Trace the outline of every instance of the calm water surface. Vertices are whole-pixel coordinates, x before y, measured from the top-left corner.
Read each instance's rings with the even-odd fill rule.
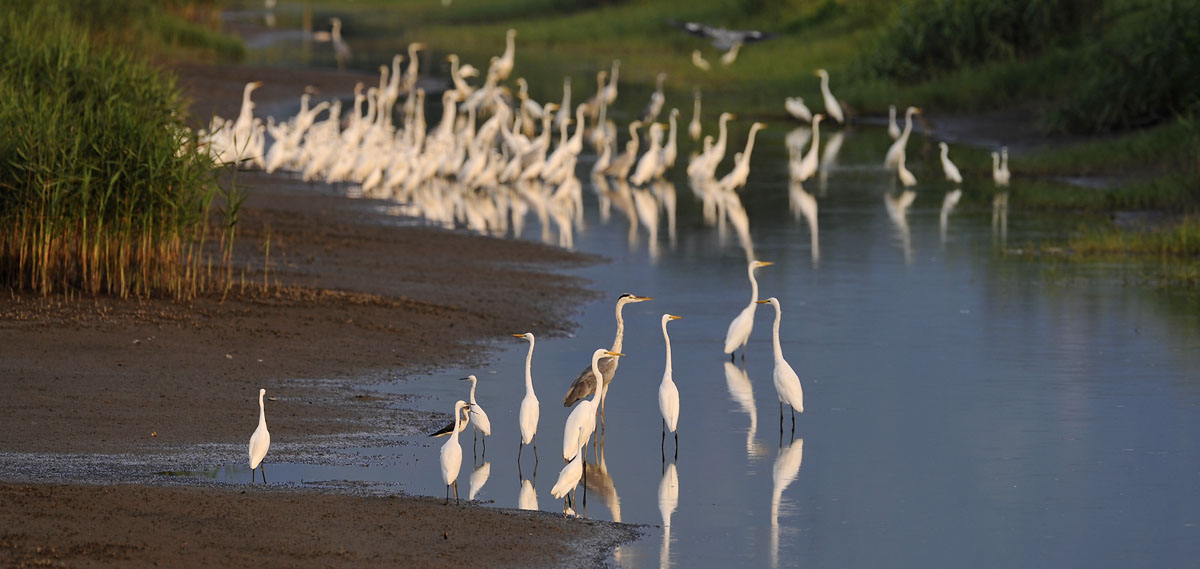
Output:
[[[647,195],[660,198],[648,225],[628,202],[603,199],[585,175],[593,155],[581,160],[585,214],[572,236],[574,249],[611,258],[611,262],[575,271],[606,297],[583,307],[574,338],[537,340],[532,373],[541,404],[537,465],[528,449],[517,465],[517,411],[523,389],[526,341],[497,337],[504,349],[486,369],[457,369],[382,389],[428,396],[416,405],[449,413],[455,399],[466,399],[468,372],[480,376],[477,399],[490,415],[494,436],[472,461],[472,429],[465,431],[460,493],[499,507],[529,507],[530,488],[538,509],[560,513],[563,505],[548,494],[562,464],[563,393],[596,348],[611,345],[615,328],[613,303],[623,291],[656,298],[626,307],[625,353],[608,399],[602,460],[589,466],[586,517],[652,525],[646,538],[618,549],[616,559],[622,567],[840,567],[1191,566],[1200,555],[1200,373],[1200,312],[1193,298],[1127,284],[1137,266],[1079,264],[1000,253],[1075,225],[1071,220],[992,211],[990,180],[968,180],[963,192],[980,198],[942,217],[944,185],[935,153],[920,154],[925,139],[913,136],[909,166],[922,181],[907,212],[887,204],[901,193],[880,163],[889,141],[881,129],[844,130],[837,162],[805,186],[818,207],[816,236],[789,189],[784,138],[795,125],[776,121],[759,135],[750,182],[741,194],[748,230],[734,211],[706,221],[703,204],[682,178]],[[443,439],[398,436],[396,448],[362,450],[375,466],[358,468],[271,464],[271,482],[338,480],[399,482],[408,493],[443,496],[437,456]],[[750,299],[745,263],[750,256],[777,263],[758,271],[761,297],[778,296],[783,308],[782,349],[804,384],[806,411],[781,433],[772,376],[771,306],[760,307],[745,359],[733,364],[720,352],[727,324]],[[665,361],[659,319],[664,312],[683,316],[669,326],[681,401],[678,461],[661,460],[657,392]],[[750,120],[735,120],[728,155],[740,149]],[[543,232],[532,215],[519,238],[540,240]],[[669,220],[661,199],[674,193],[676,214]],[[683,127],[690,116],[690,100],[667,101],[684,110]],[[821,132],[826,146],[839,128]],[[691,147],[681,142],[681,164]]]

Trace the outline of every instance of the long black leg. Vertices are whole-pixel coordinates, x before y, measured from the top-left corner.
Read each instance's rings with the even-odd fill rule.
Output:
[[[262,475],[264,486],[265,484],[266,486],[267,482],[265,475],[265,462],[261,462],[259,468]]]
[[[660,443],[660,449],[665,461],[665,419],[663,419],[662,424],[662,435]]]
[[[794,437],[795,423],[795,408],[790,406],[791,410],[792,426],[791,432]]]
[[[780,432],[782,436],[783,428],[783,404],[781,400],[780,405]]]
[[[675,436],[675,455],[674,457],[677,463],[678,455],[678,434],[677,429],[674,434]]]

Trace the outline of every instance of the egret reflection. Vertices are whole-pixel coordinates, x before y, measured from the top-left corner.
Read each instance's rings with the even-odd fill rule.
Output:
[[[947,238],[949,216],[953,211],[961,198],[962,192],[959,188],[947,192],[943,200],[939,218],[940,238],[943,244],[946,242]]]
[[[518,498],[518,508],[524,510],[531,510],[535,511],[539,509],[537,496],[533,480],[522,478]]]
[[[889,217],[895,226],[902,248],[906,264],[911,264],[913,259],[913,252],[910,229],[907,219],[907,211],[915,199],[917,193],[912,190],[906,190],[898,194],[884,192],[884,202]]]
[[[827,192],[827,187],[829,172],[837,165],[837,158],[845,138],[845,131],[838,131],[826,141],[824,149],[822,153],[822,160],[818,172],[818,190],[821,196],[825,196]]]
[[[803,446],[804,440],[800,438],[792,441],[785,447],[781,447],[774,463],[772,471],[772,478],[773,486],[771,504],[770,564],[773,569],[779,566],[779,536],[780,532],[779,515],[783,491],[795,480],[801,467],[803,456]]]
[[[658,489],[658,501],[662,522],[663,535],[660,550],[660,567],[665,569],[670,566],[671,518],[677,507],[679,490],[677,468],[676,463],[672,462],[666,465]]]
[[[491,464],[489,460],[474,469],[469,477],[469,488],[468,499],[473,500],[488,480],[490,476]]]
[[[1000,247],[1006,247],[1008,207],[1008,203],[1009,193],[1005,191],[996,194],[993,199],[992,224],[993,238],[998,241]]]
[[[674,249],[677,239],[677,197],[675,185],[671,182],[667,180],[659,179],[652,184],[651,190],[663,208],[666,218],[668,230],[668,237],[670,246]]]
[[[820,258],[819,235],[819,230],[817,214],[818,206],[815,196],[805,191],[801,182],[793,180],[789,185],[789,207],[798,221],[802,216],[809,225],[811,246],[811,259],[814,267],[818,266]]]
[[[584,479],[585,485],[588,491],[597,494],[610,511],[613,521],[618,522],[622,521],[620,498],[608,470],[604,450],[604,438],[601,434],[597,439],[595,455],[595,464],[585,462],[584,466],[586,471]]]
[[[746,452],[749,459],[757,459],[766,455],[767,447],[755,440],[757,431],[757,410],[753,392],[753,386],[745,369],[739,367],[732,362],[726,361],[724,365],[724,372],[727,386],[730,396],[749,417],[749,424],[746,434]]]

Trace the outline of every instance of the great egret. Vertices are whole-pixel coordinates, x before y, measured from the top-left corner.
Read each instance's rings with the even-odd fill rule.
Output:
[[[884,164],[885,169],[894,167],[897,162],[899,155],[904,152],[912,129],[912,114],[920,114],[921,110],[917,107],[911,106],[905,110],[905,126],[900,136],[893,143],[886,154]]]
[[[491,64],[495,71],[497,79],[502,81],[510,75],[513,69],[515,61],[515,38],[517,34],[517,30],[511,28],[506,31],[506,48],[502,55],[497,59],[493,60]]]
[[[578,438],[582,442],[576,447],[577,451],[571,459],[561,470],[556,482],[551,489],[552,496],[557,499],[565,497],[575,489],[584,473],[583,448],[587,443],[587,439],[583,435],[581,426],[578,430]],[[564,500],[564,517],[567,517],[568,501],[574,510],[574,499]]]
[[[840,124],[844,124],[844,115],[840,104],[830,91],[829,84],[829,77],[827,71],[823,69],[818,69],[815,74],[821,78],[821,82],[820,86],[827,115],[835,120]]]
[[[491,432],[491,428],[490,421],[485,411],[477,402],[475,397],[477,382],[477,377],[474,375],[470,375],[459,380],[472,382],[469,396],[470,404],[470,409],[469,416],[474,425],[475,435],[475,440],[481,432],[484,436],[484,451],[486,454],[486,437],[490,436]]]
[[[1005,145],[1001,150],[1001,157],[1000,170],[1006,185],[1007,186],[1011,176],[1008,164],[1008,151]]]
[[[812,142],[809,151],[801,160],[792,175],[799,183],[807,180],[817,173],[819,165],[819,155],[820,141],[819,124],[824,118],[823,114],[818,114],[812,117]]]
[[[947,143],[943,142],[939,142],[941,162],[947,180],[956,183],[962,183],[962,177],[959,170],[953,162],[949,159],[948,152],[949,151]]]
[[[1006,168],[1001,168],[1001,159],[1000,154],[996,152],[992,152],[992,173],[994,184],[1000,187],[1005,187],[1009,185],[1010,175]]]
[[[702,127],[700,120],[701,108],[701,92],[697,89],[694,94],[694,101],[693,116],[689,124],[689,135],[692,140],[699,140],[701,135]]]
[[[723,66],[728,66],[735,62],[739,53],[740,48],[743,44],[739,41],[735,41],[731,47],[721,56],[720,61]]]
[[[346,63],[351,57],[351,50],[345,42],[341,34],[341,29],[342,23],[340,18],[334,17],[331,20],[332,29],[330,35],[336,58],[339,71],[344,70]]]
[[[248,451],[249,457],[249,465],[252,472],[252,485],[254,481],[254,469],[259,468],[262,474],[264,484],[266,484],[265,473],[265,469],[262,462],[269,449],[270,443],[270,434],[266,424],[264,403],[265,389],[260,388],[259,393],[259,405],[260,409],[259,422],[249,441]]]
[[[675,456],[678,457],[678,438],[677,427],[680,409],[679,393],[672,376],[672,364],[670,339],[667,330],[668,321],[679,319],[681,317],[668,314],[663,314],[661,321],[661,326],[665,344],[665,352],[666,356],[664,373],[660,385],[658,395],[659,406],[663,419],[663,427],[660,447],[665,461],[665,436],[668,429],[675,435]]]
[[[711,65],[708,61],[703,58],[701,51],[697,49],[693,51],[692,56],[692,63],[698,68],[703,71],[708,71],[711,69]]]
[[[787,112],[796,119],[806,122],[811,122],[813,117],[811,111],[806,105],[802,97],[787,97],[784,106]]]
[[[464,415],[463,410],[471,405],[459,399],[455,404],[454,411],[454,426],[449,438],[443,445],[440,452],[440,462],[442,478],[447,488],[446,503],[448,504],[451,486],[453,486],[456,504],[458,500],[457,485],[457,479],[461,465],[462,457],[462,451],[458,439],[458,434],[461,430],[460,421],[460,415]]]
[[[896,109],[895,105],[889,105],[889,121],[887,131],[889,135],[893,140],[897,139],[901,135],[901,131],[896,121]]]
[[[651,95],[650,100],[642,111],[641,120],[644,123],[649,124],[654,122],[662,111],[665,103],[664,84],[667,74],[661,72],[657,74],[656,80],[657,86],[655,91]]]
[[[571,459],[571,451],[580,446],[575,436],[582,438],[585,444],[595,430],[596,419],[599,403],[603,396],[604,390],[602,381],[594,393],[592,399],[580,401],[568,416],[564,427],[563,450],[563,461]],[[620,353],[600,348],[593,353],[591,367],[593,372],[598,376],[602,373],[599,367],[599,361],[606,355],[614,359],[624,355]]]
[[[792,414],[792,432],[795,428],[795,415],[797,411],[803,413],[803,391],[798,376],[784,358],[781,347],[780,338],[781,306],[777,298],[772,297],[757,303],[770,303],[775,309],[775,318],[773,328],[774,362],[773,380],[780,402],[780,430],[782,434],[783,422],[783,404],[787,403],[791,408]]]
[[[766,127],[766,124],[761,122],[754,122],[751,127],[744,150],[740,153],[736,154],[735,159],[734,168],[725,176],[719,182],[719,186],[726,191],[733,191],[738,189],[745,185],[750,171],[750,163],[751,155],[753,151],[757,132]]]
[[[744,359],[744,349],[753,327],[754,312],[758,301],[758,285],[755,275],[755,270],[760,267],[771,266],[774,262],[754,260],[749,263],[747,270],[752,289],[750,302],[730,323],[724,345],[724,353],[730,354],[732,360],[737,349],[742,347]]]
[[[917,184],[917,180],[913,174],[905,167],[906,153],[902,152],[899,156],[897,164],[897,173],[904,187],[911,187]]]
[[[519,422],[521,437],[519,449],[518,460],[524,445],[534,443],[535,460],[536,462],[536,447],[535,438],[540,415],[540,404],[535,394],[532,381],[531,364],[535,343],[535,338],[533,334],[528,332],[523,334],[513,334],[514,337],[524,338],[529,341],[529,349],[527,355],[525,367],[525,386],[526,392],[520,406],[519,415]]]
[[[563,400],[563,407],[569,407],[584,398],[594,393],[596,389],[596,382],[593,367],[589,366],[576,377]],[[609,351],[621,353],[623,345],[624,328],[623,311],[626,304],[653,300],[653,297],[643,297],[625,293],[620,296],[617,301],[615,311],[617,326],[616,335]],[[605,388],[612,381],[619,362],[614,356],[600,360],[599,369],[604,380]]]

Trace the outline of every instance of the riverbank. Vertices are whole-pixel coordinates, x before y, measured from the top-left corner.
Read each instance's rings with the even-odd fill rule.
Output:
[[[457,565],[482,559],[499,566],[598,565],[635,530],[615,524],[565,521],[551,514],[449,506],[428,498],[361,495],[351,486],[317,490],[216,485],[189,488],[167,473],[245,461],[245,445],[257,417],[256,390],[266,388],[273,445],[268,461],[348,461],[330,449],[371,443],[384,435],[422,431],[449,417],[406,410],[405,399],[364,388],[373,381],[400,381],[442,366],[478,364],[488,356],[488,341],[530,328],[551,336],[569,331],[576,306],[592,295],[584,282],[556,273],[597,259],[532,243],[492,239],[403,221],[379,211],[377,202],[347,199],[335,187],[243,172],[237,182],[250,191],[240,215],[233,288],[225,295],[202,296],[191,302],[38,296],[11,292],[0,300],[0,372],[6,379],[6,395],[0,407],[0,528],[0,564],[228,566]],[[191,66],[176,69],[196,116],[219,112],[227,92],[239,92],[250,69]],[[297,85],[320,83],[324,96],[349,93],[356,78],[278,69]],[[283,104],[297,99],[303,87],[256,92],[259,105]]]

